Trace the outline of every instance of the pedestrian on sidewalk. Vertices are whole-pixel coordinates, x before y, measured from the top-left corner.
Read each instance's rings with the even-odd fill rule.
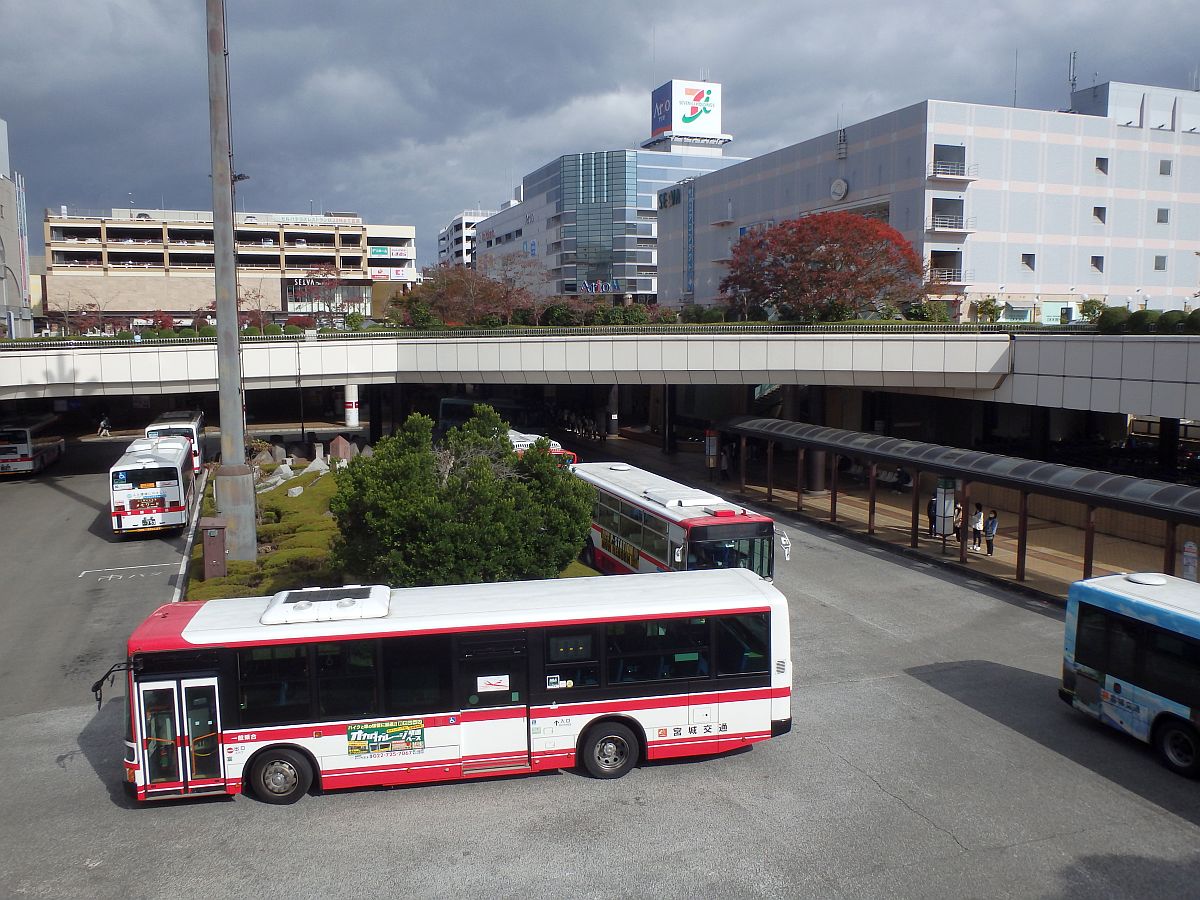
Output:
[[[936,495],[932,495],[929,500],[926,508],[928,523],[928,537],[932,538],[935,537],[936,529],[935,530],[937,511],[937,502]]]
[[[965,537],[962,504],[956,503],[954,508],[953,521],[954,535],[959,543],[964,543]]]
[[[983,508],[981,503],[976,503],[974,509],[971,522],[972,534],[972,542],[971,549],[978,552],[982,550],[984,519],[984,515]]]
[[[994,555],[994,542],[998,529],[998,518],[996,509],[992,509],[984,524],[984,536],[986,541],[987,553],[989,557]]]
[[[726,482],[729,478],[730,462],[731,452],[729,446],[725,445],[722,449],[720,455],[720,480]]]
[[[110,422],[106,413],[101,417],[97,431],[97,436],[107,437],[111,436],[110,426]]]

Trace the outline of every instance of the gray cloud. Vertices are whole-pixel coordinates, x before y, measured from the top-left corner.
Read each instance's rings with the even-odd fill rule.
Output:
[[[499,204],[522,175],[562,153],[634,146],[648,133],[649,91],[667,78],[708,76],[725,84],[725,128],[736,136],[730,153],[754,156],[928,98],[1011,104],[1015,51],[1019,51],[1018,100],[1024,107],[1061,108],[1067,104],[1067,57],[1078,49],[1080,86],[1113,79],[1188,87],[1200,54],[1186,39],[1200,31],[1200,6],[1175,0],[1111,2],[1016,0],[976,5],[946,0],[720,3],[709,0],[585,4],[547,0],[410,4],[384,0],[339,4],[301,0],[227,0],[237,168],[252,177],[241,185],[238,205],[261,210],[355,209],[371,221],[416,224],[421,264],[432,264],[436,232],[459,208]],[[27,177],[33,231],[40,235],[41,208],[63,204],[102,209],[126,204],[207,209],[211,204],[203,4],[200,0],[0,0],[0,116],[9,122],[12,165]]]

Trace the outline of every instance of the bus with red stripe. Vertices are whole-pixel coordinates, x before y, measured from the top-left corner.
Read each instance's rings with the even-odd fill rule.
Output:
[[[0,420],[0,475],[32,474],[40,471],[63,456],[65,449],[65,439],[58,436],[50,436],[44,433],[58,420],[56,416],[49,414],[43,417]]]
[[[191,442],[194,472],[199,473],[204,463],[204,416],[201,410],[184,410],[163,413],[145,428],[146,438],[185,437]]]
[[[619,778],[643,760],[721,754],[789,732],[792,669],[787,601],[769,582],[743,570],[390,589],[381,585],[302,589],[264,597],[174,603],[153,611],[128,640],[127,657],[92,686],[100,703],[105,679],[122,669],[127,685],[126,783],[138,801],[247,792],[270,804],[293,803],[315,786],[323,790],[461,780],[580,767],[597,778]]]
[[[113,532],[119,534],[181,528],[187,525],[194,488],[193,453],[191,441],[185,437],[166,437],[155,439],[136,439],[110,470],[110,510]]]
[[[568,466],[577,463],[578,459],[576,452],[564,449],[559,441],[542,437],[538,434],[527,434],[509,428],[507,434],[509,440],[518,456],[520,456],[535,445],[538,440],[546,439],[549,446],[549,453],[559,461],[560,466]]]
[[[583,553],[584,562],[605,574],[736,568],[748,568],[766,579],[774,576],[774,538],[777,533],[786,559],[790,558],[790,540],[770,516],[759,514],[712,494],[623,463],[595,462],[572,465],[571,471],[596,489],[591,529]]]

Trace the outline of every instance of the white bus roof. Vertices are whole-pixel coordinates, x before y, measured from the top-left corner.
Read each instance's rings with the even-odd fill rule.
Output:
[[[643,505],[662,508],[665,517],[678,521],[711,514],[717,510],[729,510],[748,515],[756,515],[745,508],[703,490],[678,483],[657,474],[621,463],[609,462],[589,462],[572,465],[570,470],[585,480],[629,501]]]
[[[133,441],[120,458],[111,468],[109,472],[134,470],[167,466],[178,466],[191,458],[191,443],[187,438],[173,436],[161,438],[140,438]]]
[[[746,568],[536,581],[406,588],[356,587],[284,592],[273,597],[225,599],[204,602],[181,631],[182,643],[205,646],[360,636],[382,633],[424,633],[562,623],[580,620],[622,619],[781,606],[787,602],[780,591]],[[280,607],[312,599],[299,616],[310,621],[297,621]]]
[[[526,450],[533,446],[535,442],[543,437],[542,435],[522,433],[512,429],[508,429],[508,437],[515,450],[522,451]],[[562,446],[558,441],[548,438],[550,449],[555,450],[561,450]]]
[[[147,427],[147,429],[153,428],[159,426],[165,426],[197,423],[204,418],[202,411],[192,411],[172,411],[164,413],[155,418]]]
[[[1076,583],[1073,587],[1076,598],[1086,600],[1089,593],[1096,591],[1119,597],[1129,597],[1154,607],[1166,610],[1200,621],[1200,584],[1180,578],[1157,573],[1132,573],[1098,577]]]
[[[52,414],[21,416],[0,419],[0,429],[24,429],[37,430],[45,427],[55,422],[59,417]]]

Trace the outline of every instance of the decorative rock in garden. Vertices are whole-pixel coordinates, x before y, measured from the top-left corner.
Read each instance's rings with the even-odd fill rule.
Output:
[[[283,463],[275,470],[274,474],[282,480],[287,480],[296,476],[290,465]]]
[[[331,441],[329,454],[331,459],[336,459],[346,461],[350,460],[357,452],[357,448],[343,436],[339,435]]]
[[[367,444],[363,448],[360,455],[365,458],[369,458],[375,454],[371,445]]]
[[[271,447],[270,451],[275,462],[279,463],[283,463],[288,454],[286,448],[280,444],[276,444]]]
[[[286,493],[289,498],[292,498],[300,496],[304,490],[303,486],[297,486],[289,488]]]
[[[329,464],[322,458],[316,458],[304,470],[304,474],[315,472],[319,474],[325,473],[329,471]]]
[[[276,461],[269,450],[263,450],[254,456],[251,464],[258,466],[269,465],[275,463]]]

